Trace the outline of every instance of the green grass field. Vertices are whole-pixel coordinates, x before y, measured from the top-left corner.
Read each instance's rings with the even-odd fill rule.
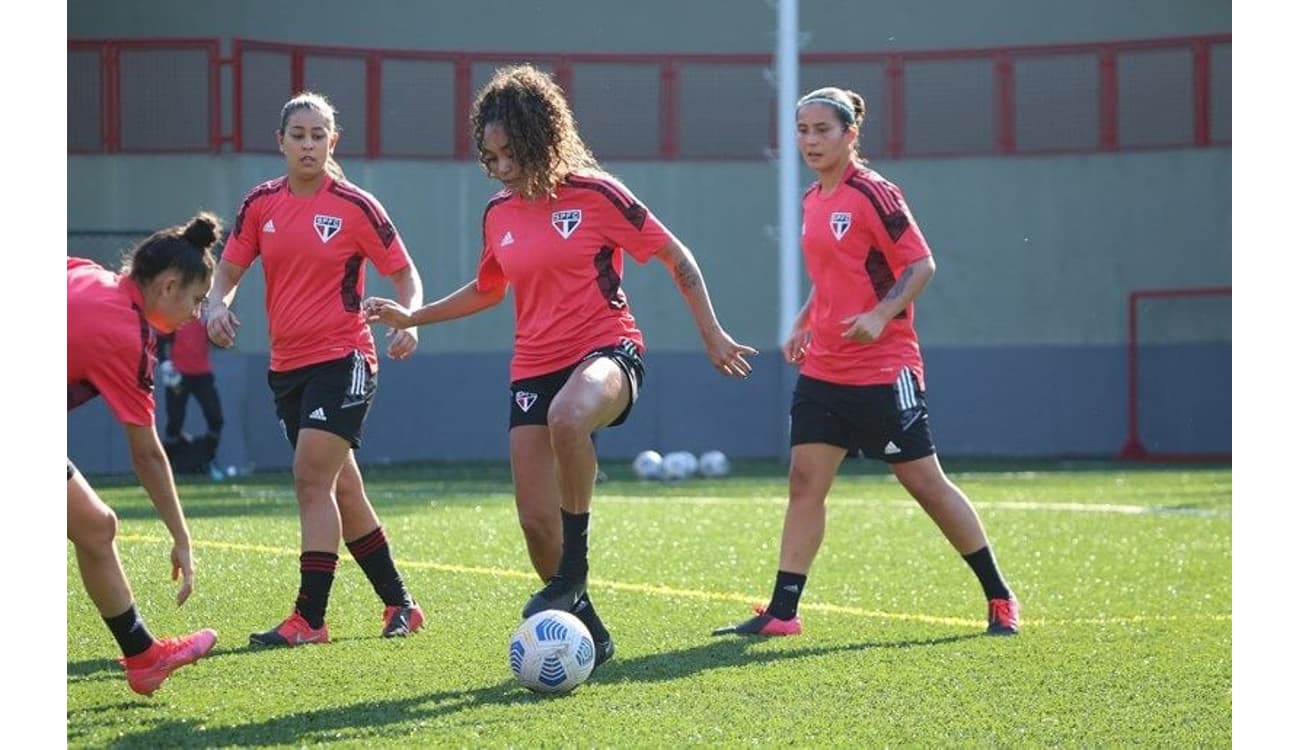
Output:
[[[167,561],[170,540],[136,485],[98,486],[121,519],[119,546],[141,610],[156,635],[216,627],[221,636],[211,656],[174,674],[151,700],[131,693],[115,660],[117,647],[83,591],[68,544],[67,741],[73,747],[288,746],[329,743],[347,747],[444,746],[1113,746],[1228,747],[1232,739],[1231,471],[1228,467],[1145,469],[1105,464],[966,464],[952,460],[947,468],[980,510],[999,561],[1022,602],[1023,634],[1012,639],[982,636],[985,602],[971,572],[899,486],[872,463],[848,463],[830,497],[827,535],[801,606],[804,635],[779,639],[712,638],[711,628],[741,619],[770,593],[784,509],[785,480],[777,464],[744,464],[733,477],[668,485],[637,482],[622,466],[607,466],[612,481],[597,486],[592,529],[592,597],[617,641],[618,655],[571,695],[540,697],[513,683],[505,648],[523,602],[539,585],[528,565],[505,466],[408,467],[368,472],[368,485],[410,589],[433,616],[426,631],[404,641],[379,639],[381,605],[344,550],[328,614],[333,644],[280,651],[249,651],[246,637],[283,619],[296,593],[298,524],[291,483],[285,474],[181,486],[199,564],[197,592],[177,609]]]

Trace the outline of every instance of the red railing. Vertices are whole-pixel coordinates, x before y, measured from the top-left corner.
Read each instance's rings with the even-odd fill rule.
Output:
[[[219,152],[223,143],[220,74],[220,44],[216,38],[176,38],[168,39],[110,40],[69,40],[69,153],[170,153]],[[156,118],[160,128],[172,128],[162,135],[151,134],[148,123],[140,122],[136,128],[124,128],[124,117]],[[78,80],[72,60],[95,60],[96,74],[93,80]],[[73,138],[78,129],[97,129],[98,139]],[[128,75],[124,82],[123,63],[144,66],[139,75]],[[150,85],[170,79],[169,91],[153,92]],[[199,87],[185,85],[184,76],[203,79]],[[136,106],[123,107],[124,95]],[[147,71],[151,62],[154,66],[152,76]],[[85,119],[93,120],[95,125],[86,126]]]
[[[1231,460],[1231,452],[1211,452],[1197,453],[1154,451],[1149,449],[1142,438],[1140,421],[1139,354],[1141,348],[1139,306],[1143,300],[1161,299],[1231,297],[1231,286],[1132,291],[1129,295],[1128,304],[1127,383],[1127,438],[1116,457],[1122,460],[1153,461],[1202,461],[1225,462]]]
[[[471,159],[467,122],[474,91],[498,65],[526,61],[550,69],[569,96],[586,138],[601,159],[738,160],[766,158],[777,140],[775,90],[764,78],[774,62],[770,54],[642,54],[424,51],[306,45],[234,38],[229,59],[221,59],[216,39],[69,41],[70,152],[218,150],[228,141],[236,152],[274,152],[273,130],[279,105],[294,92],[310,87],[334,99],[347,134],[339,155],[372,158]],[[1220,146],[1231,143],[1231,34],[1159,39],[934,51],[804,53],[800,90],[827,84],[853,87],[868,99],[869,115],[863,141],[869,156],[906,157],[1047,154]],[[203,148],[152,148],[146,143],[124,143],[121,56],[131,50],[206,50],[209,69],[207,138]],[[102,137],[93,146],[75,145],[72,130],[73,53],[99,51]],[[233,118],[228,133],[222,134],[220,65],[231,64]]]

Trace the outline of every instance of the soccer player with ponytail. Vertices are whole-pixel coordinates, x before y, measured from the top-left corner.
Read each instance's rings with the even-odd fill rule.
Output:
[[[194,589],[194,571],[190,535],[170,466],[156,430],[153,374],[156,357],[155,329],[168,334],[197,317],[211,283],[215,262],[209,250],[220,236],[220,225],[212,214],[201,213],[185,225],[160,230],[133,249],[120,273],[116,274],[87,259],[67,258],[68,411],[100,395],[125,431],[133,469],[173,539],[170,560],[173,580],[181,578],[176,604],[184,604]],[[78,568],[87,592],[120,647],[129,687],[138,694],[150,695],[178,668],[192,663],[211,650],[218,634],[209,628],[178,638],[155,639],[140,617],[116,548],[117,517],[68,459],[67,534],[75,549]]]
[[[364,421],[376,392],[378,361],[375,344],[362,307],[367,259],[390,280],[404,304],[419,306],[422,298],[421,282],[401,238],[378,199],[347,180],[332,154],[340,136],[333,106],[320,94],[303,92],[284,104],[277,139],[287,165],[287,174],[254,187],[244,199],[222,256],[208,304],[207,336],[218,346],[232,347],[240,323],[230,307],[243,274],[260,256],[266,279],[266,303],[270,334],[270,369],[268,380],[284,435],[294,450],[293,471],[301,525],[300,587],[290,616],[269,631],[249,635],[252,646],[291,646],[329,641],[325,617],[342,539],[383,603],[381,636],[398,638],[419,631],[425,615],[410,595],[395,566],[386,534],[367,496],[353,450],[360,446]],[[416,349],[417,337],[413,331],[390,331],[389,358],[404,359]]]
[[[860,94],[829,86],[808,93],[797,102],[798,145],[805,162],[818,176],[804,194],[802,250],[813,288],[782,349],[787,361],[801,366],[791,405],[789,493],[778,568],[770,602],[747,621],[715,630],[713,634],[796,635],[803,629],[796,610],[825,531],[827,498],[840,463],[850,454],[883,460],[971,568],[988,600],[988,634],[1013,635],[1019,631],[1019,604],[999,570],[978,514],[962,491],[947,478],[938,460],[930,428],[922,359],[914,322],[914,302],[935,272],[933,256],[899,188],[868,167],[857,147],[867,108]]]

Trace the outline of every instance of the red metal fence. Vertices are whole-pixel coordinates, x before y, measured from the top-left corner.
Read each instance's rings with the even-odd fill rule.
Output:
[[[331,47],[233,39],[230,57],[220,57],[220,41],[215,39],[69,40],[69,151],[73,153],[221,152],[227,142],[234,152],[273,152],[279,107],[293,92],[307,88],[325,93],[336,105],[345,134],[338,151],[341,157],[471,159],[468,113],[474,93],[500,65],[527,61],[552,72],[569,95],[585,139],[600,158],[610,160],[753,160],[766,158],[775,144],[777,116],[771,54],[646,54],[450,52]],[[1231,141],[1231,34],[1147,40],[939,51],[812,53],[801,56],[801,90],[832,84],[858,90],[869,103],[863,150],[870,156],[907,157],[1083,153],[1229,145]],[[228,127],[223,123],[222,101],[228,98],[233,112]],[[228,66],[230,83],[225,87],[222,68]]]

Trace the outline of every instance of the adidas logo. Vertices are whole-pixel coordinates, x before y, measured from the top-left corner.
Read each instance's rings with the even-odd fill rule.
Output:
[[[503,247],[513,244],[514,240],[512,233],[508,230],[500,242],[500,246]]]
[[[323,421],[327,421],[326,416],[324,412],[322,407],[318,407],[310,413],[309,418],[315,420]]]
[[[889,441],[884,448],[884,454],[888,455],[892,455],[901,453],[901,450],[897,447],[893,441]]]
[[[794,594],[798,594],[800,590],[799,585],[795,584],[790,584],[782,587],[783,590]]]
[[[263,225],[262,230],[263,233],[275,233],[276,231],[275,226],[272,219],[268,219],[268,221]]]

